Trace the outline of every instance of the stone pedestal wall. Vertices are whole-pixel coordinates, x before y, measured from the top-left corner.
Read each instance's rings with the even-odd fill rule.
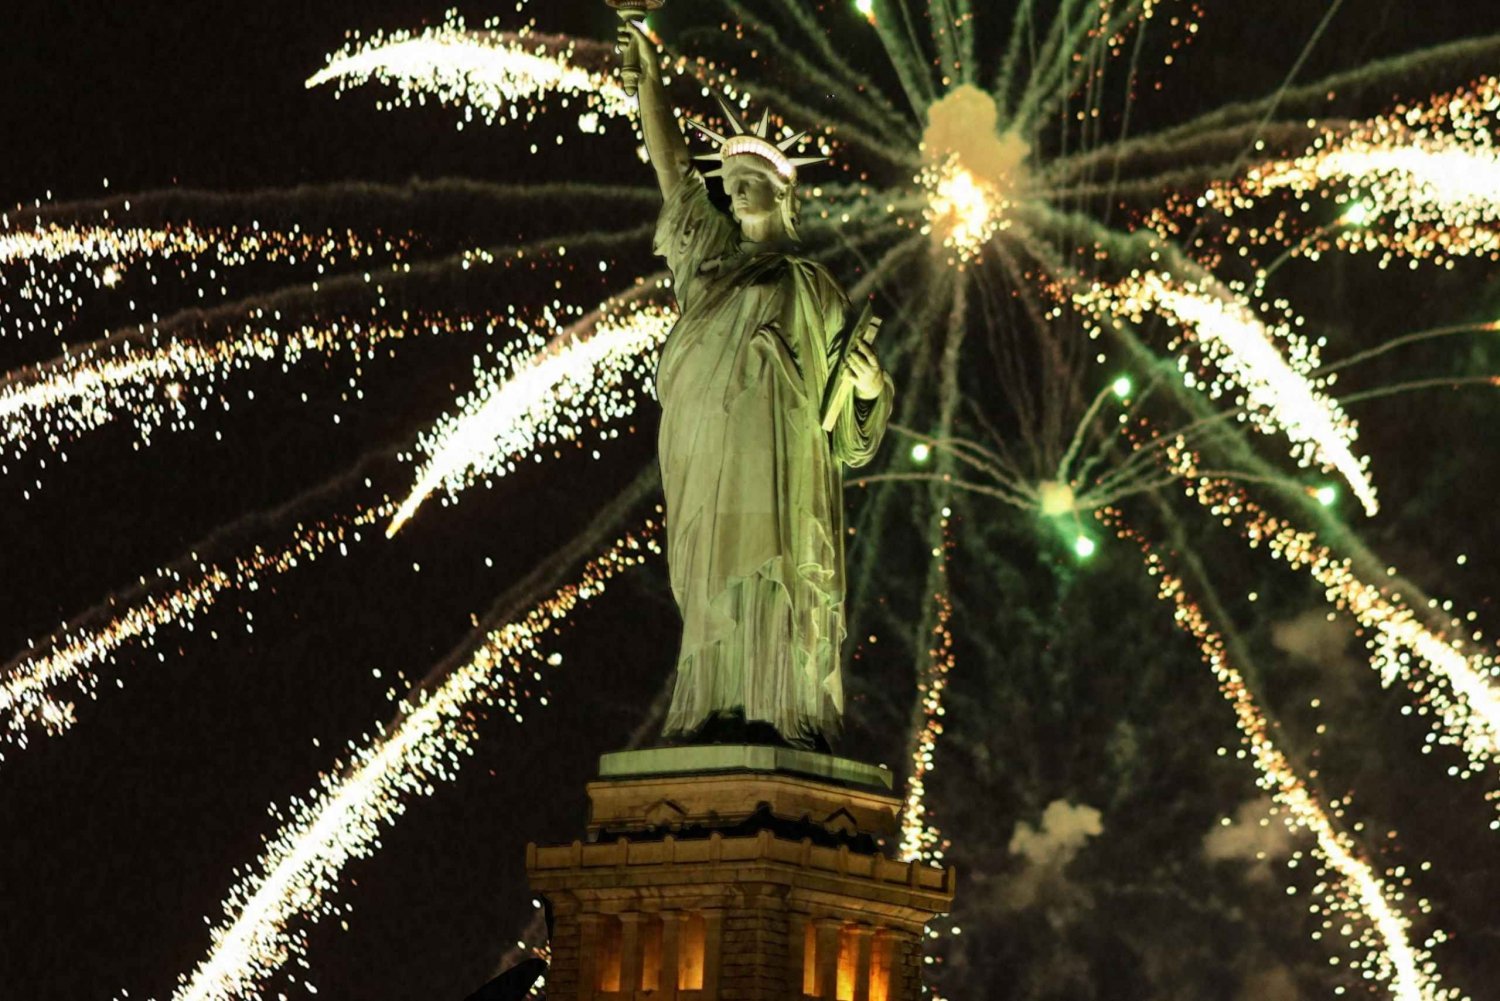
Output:
[[[618,775],[591,784],[591,832],[626,831],[602,841],[527,848],[527,867],[533,889],[549,898],[556,918],[548,985],[549,1001],[604,1001],[608,999],[672,999],[676,1001],[916,1001],[921,995],[922,937],[926,922],[952,905],[955,871],[894,860],[879,850],[877,835],[892,833],[898,801],[887,791],[796,775],[718,770],[710,774]]]

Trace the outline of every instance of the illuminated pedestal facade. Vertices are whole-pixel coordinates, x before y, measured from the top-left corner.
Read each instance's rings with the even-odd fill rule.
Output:
[[[685,1001],[774,1001],[814,998],[830,1001],[917,1001],[921,994],[922,936],[927,920],[949,909],[954,892],[954,870],[895,861],[882,854],[876,841],[894,836],[899,802],[890,792],[889,773],[842,759],[786,749],[714,745],[605,755],[599,780],[590,784],[589,841],[551,847],[527,846],[527,868],[533,889],[551,900],[555,921],[547,995],[550,1001],[652,998]]]

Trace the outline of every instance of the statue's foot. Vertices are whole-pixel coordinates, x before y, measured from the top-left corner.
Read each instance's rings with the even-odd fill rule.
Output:
[[[772,725],[763,721],[751,721],[736,713],[732,715],[721,714],[712,716],[691,739],[693,743],[708,744],[748,744],[778,746],[789,746]]]
[[[798,748],[826,754],[832,753],[829,743],[822,734],[814,734],[804,739],[790,739],[781,734],[771,723],[758,720],[748,720],[738,714],[727,715],[721,714],[713,716],[695,733],[688,737],[678,737],[671,742],[678,744],[744,744]]]

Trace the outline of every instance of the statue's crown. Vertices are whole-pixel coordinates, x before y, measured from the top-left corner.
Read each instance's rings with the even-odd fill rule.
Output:
[[[768,109],[764,110],[758,124],[751,130],[747,130],[729,103],[717,92],[715,96],[732,130],[730,136],[723,135],[699,121],[690,119],[689,123],[717,145],[717,152],[697,156],[696,159],[711,160],[723,162],[735,156],[751,155],[759,157],[771,164],[779,176],[789,183],[795,183],[797,167],[824,161],[827,157],[792,157],[786,152],[807,134],[800,131],[777,142],[771,140],[768,134],[770,113]],[[724,168],[720,167],[708,172],[706,176],[721,176]]]

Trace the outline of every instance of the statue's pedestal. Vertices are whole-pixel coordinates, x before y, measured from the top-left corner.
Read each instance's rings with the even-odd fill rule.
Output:
[[[555,921],[548,985],[549,1001],[619,998],[679,999],[683,1001],[783,1001],[810,997],[832,1001],[916,1001],[919,997],[923,930],[928,920],[952,904],[955,871],[887,858],[878,842],[895,834],[899,805],[886,770],[805,751],[757,746],[706,745],[604,755],[599,780],[590,784],[589,841],[554,847],[527,846],[527,868],[533,889],[551,899]]]
[[[859,762],[795,749],[753,745],[702,745],[605,754],[600,761],[600,780],[589,784],[591,839],[665,830],[681,837],[685,831],[734,829],[760,816],[774,822],[760,825],[772,828],[805,824],[850,837],[862,834],[885,838],[896,835],[900,802],[891,795],[892,779],[888,770]]]

